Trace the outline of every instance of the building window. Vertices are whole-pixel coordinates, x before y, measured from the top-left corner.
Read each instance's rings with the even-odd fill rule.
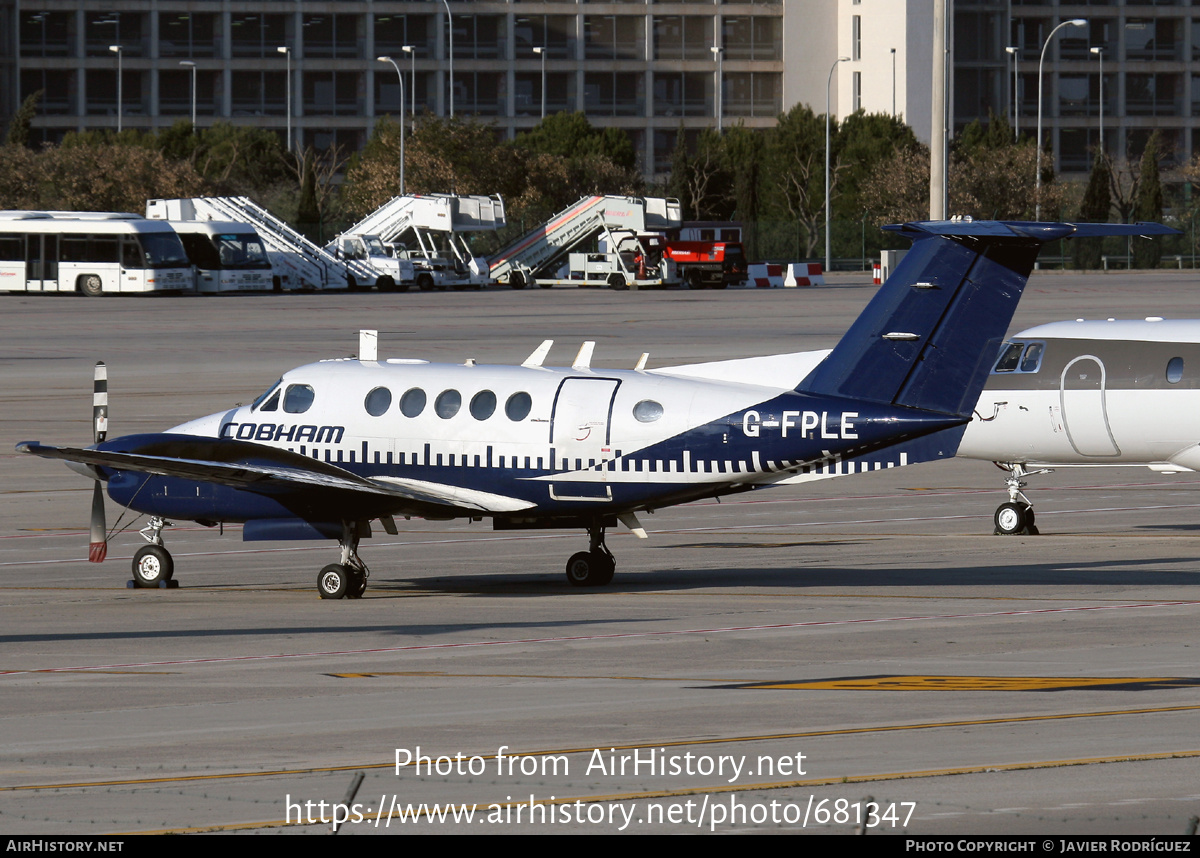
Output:
[[[85,55],[95,57],[106,56],[113,57],[108,46],[121,45],[125,57],[140,57],[146,55],[145,34],[146,28],[143,14],[128,12],[88,12],[85,18]]]
[[[693,15],[691,16],[655,16],[653,20],[654,32],[654,60],[712,60],[711,47],[713,43],[713,17],[706,15]]]
[[[246,116],[285,115],[287,111],[286,99],[287,95],[286,71],[280,70],[274,72],[240,71],[232,71],[232,112],[234,116]]]
[[[852,18],[852,31],[851,36],[852,40],[851,59],[854,61],[861,61],[861,16],[855,15]]]
[[[230,42],[232,57],[274,57],[281,60],[281,67],[284,58],[277,52],[277,48],[288,44],[286,33],[285,16],[281,14],[232,14],[230,20]]]
[[[727,115],[743,116],[776,117],[782,112],[781,90],[783,77],[777,73],[728,73],[726,77],[723,110]]]
[[[628,72],[590,72],[585,75],[584,91],[585,103],[585,111],[590,114],[613,116],[639,116],[645,113],[645,77],[644,73]]]
[[[418,58],[434,56],[436,51],[436,19],[434,15],[402,14],[376,15],[374,21],[375,54],[391,55],[398,62],[410,60],[409,56],[401,51],[402,46],[413,46],[416,50]]]
[[[64,57],[72,55],[72,47],[74,43],[74,13],[64,12],[36,11],[38,12],[23,12],[20,17],[20,55],[26,57]]]
[[[164,57],[176,57],[189,58],[218,56],[216,15],[210,14],[168,13],[164,12],[159,14],[159,56]]]
[[[644,16],[621,15],[611,16],[588,15],[584,19],[585,58],[590,59],[618,59],[641,60],[645,58],[644,43],[645,37]]]
[[[855,71],[852,76],[852,112],[859,112],[862,108],[862,77],[861,72]]]
[[[766,61],[782,59],[782,18],[761,16],[732,16],[722,18],[722,37],[726,60],[755,60]]]
[[[304,16],[302,30],[304,53],[307,58],[353,58],[361,56],[358,45],[358,16],[346,14],[318,14]]]
[[[708,116],[712,114],[713,77],[712,73],[670,73],[658,72],[654,78],[654,116]]]

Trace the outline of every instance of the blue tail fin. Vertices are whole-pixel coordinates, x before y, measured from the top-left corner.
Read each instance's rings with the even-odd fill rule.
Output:
[[[1062,238],[1103,235],[1156,235],[1176,232],[1157,224],[1089,224],[950,221],[906,224],[887,228],[911,238],[914,245],[830,355],[798,386],[797,390],[880,402],[967,417],[972,410],[1004,338],[1023,289],[1042,245]]]

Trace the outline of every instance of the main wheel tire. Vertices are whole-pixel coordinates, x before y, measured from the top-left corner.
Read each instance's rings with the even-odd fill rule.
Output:
[[[509,275],[508,282],[509,286],[513,289],[520,290],[526,288],[527,282],[524,274],[519,271],[514,271]]]
[[[350,580],[349,569],[339,564],[329,564],[320,571],[317,581],[318,591],[322,599],[341,599],[346,595]]]
[[[92,274],[81,277],[79,281],[79,288],[82,294],[91,297],[100,297],[103,293],[103,283],[101,278],[97,275]]]
[[[628,284],[625,277],[619,273],[612,273],[607,280],[608,287],[613,290],[622,291],[628,289]]]
[[[367,578],[364,572],[354,569],[349,569],[349,581],[348,581],[345,594],[346,598],[356,599],[361,598],[367,587]]]
[[[697,269],[691,269],[687,272],[686,281],[688,288],[693,290],[697,290],[705,288],[701,272]]]
[[[394,292],[399,290],[395,279],[388,275],[386,275],[379,278],[377,282],[377,287],[380,292]]]
[[[1002,504],[996,509],[994,517],[995,531],[997,535],[1015,535],[1026,531],[1029,520],[1028,513],[1029,507],[1023,504],[1011,502]]]
[[[173,561],[169,552],[163,547],[156,545],[145,545],[136,552],[132,561],[133,579],[137,587],[148,588],[154,588],[159,587],[161,583],[170,581],[173,576]]]
[[[615,570],[615,563],[611,556],[602,552],[581,551],[571,556],[566,566],[566,577],[573,586],[582,587],[602,586],[612,581]]]
[[[427,292],[433,290],[435,285],[432,276],[427,273],[422,273],[416,277],[416,284],[419,290],[423,292]]]

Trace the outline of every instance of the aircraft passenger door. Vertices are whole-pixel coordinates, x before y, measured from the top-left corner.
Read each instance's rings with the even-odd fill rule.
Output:
[[[1106,371],[1101,359],[1091,355],[1081,355],[1069,362],[1060,377],[1060,400],[1063,425],[1072,447],[1082,456],[1097,457],[1113,457],[1121,455],[1109,423],[1106,404]]]
[[[610,426],[613,399],[620,382],[616,379],[577,377],[564,380],[556,394],[551,425],[551,444],[559,461],[566,459],[570,463],[565,466],[573,469],[611,459]]]

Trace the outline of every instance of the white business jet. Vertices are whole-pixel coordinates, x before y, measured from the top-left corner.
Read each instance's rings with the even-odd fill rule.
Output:
[[[645,357],[630,371],[591,367],[592,343],[585,343],[570,367],[543,366],[551,342],[545,342],[520,366],[438,365],[419,360],[381,360],[361,351],[359,359],[322,361],[291,370],[248,406],[236,407],[156,433],[109,439],[106,381],[98,378],[94,412],[95,444],[87,449],[20,443],[17,450],[69,462],[95,480],[90,560],[102,560],[107,550],[101,481],[116,504],[152,516],[133,561],[134,581],[139,586],[170,586],[174,564],[161,539],[170,518],[210,525],[242,521],[244,540],[326,538],[339,540],[341,556],[317,575],[321,598],[361,597],[369,573],[357,549],[375,521],[394,535],[397,517],[491,519],[495,528],[579,528],[587,531],[590,546],[569,558],[565,575],[574,586],[605,585],[614,575],[615,561],[605,544],[605,530],[620,522],[644,538],[639,512],[801,479],[817,471],[838,472],[840,463],[902,450],[900,464],[954,456],[1041,246],[1068,236],[1169,233],[1162,226],[952,221],[891,226],[914,246],[830,354],[786,355],[648,370]]]
[[[1064,321],[1039,326],[1017,333],[1002,347],[959,448],[958,456],[995,462],[1010,471],[1006,481],[1010,498],[994,512],[997,534],[1037,533],[1033,508],[1023,491],[1027,477],[1048,472],[1054,467],[1140,465],[1168,474],[1200,469],[1200,372],[1200,321],[1150,318],[1144,320]]]

